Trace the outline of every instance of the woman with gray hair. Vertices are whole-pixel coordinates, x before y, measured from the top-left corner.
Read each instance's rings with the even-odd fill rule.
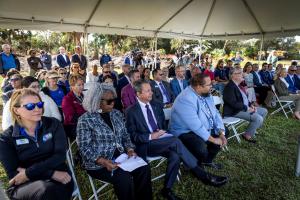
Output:
[[[87,112],[79,118],[77,126],[77,142],[84,166],[88,174],[94,178],[102,180],[113,184],[118,199],[152,199],[152,193],[150,169],[148,165],[136,169],[131,172],[128,172],[121,169],[114,161],[117,157],[123,153],[127,153],[129,157],[136,156],[134,149],[135,148],[126,129],[123,116],[118,110],[113,109],[117,95],[113,86],[103,84],[95,83],[88,90],[83,101],[83,107]]]

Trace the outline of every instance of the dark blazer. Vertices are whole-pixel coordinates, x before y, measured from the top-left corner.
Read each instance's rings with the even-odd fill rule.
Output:
[[[177,78],[173,78],[175,79],[172,79],[170,83],[171,89],[175,97],[176,98],[180,93],[181,92],[182,92],[180,87],[179,82]],[[185,89],[188,85],[188,81],[185,79],[183,79],[183,89]]]
[[[153,100],[159,102],[163,104],[163,96],[160,90],[160,88],[158,84],[157,84],[153,79],[150,83],[153,93]],[[175,98],[174,97],[174,96],[169,83],[165,81],[162,81],[162,83],[164,86],[170,98],[171,103],[173,103]]]
[[[295,76],[294,77],[293,76],[294,80],[291,79],[289,75],[286,75],[288,76],[284,79],[288,82],[289,86],[288,89],[290,93],[291,93],[295,94],[297,90],[298,90],[300,89],[296,87],[296,83]]]
[[[260,75],[260,78],[262,82],[261,84],[259,81],[259,79],[256,73],[254,72],[252,72],[253,76],[253,81],[255,86],[260,87],[261,87],[264,82],[263,81],[262,77]]]
[[[274,82],[269,72],[268,71],[264,71],[260,70],[259,75],[260,73],[263,82],[269,85],[272,85]]]
[[[118,80],[116,90],[118,99],[117,97],[117,100],[115,106],[115,108],[121,111],[123,108],[121,100],[121,92],[124,87],[129,84],[129,83],[128,79],[124,76],[122,78]]]
[[[294,77],[295,81],[295,85],[300,91],[300,78],[298,78],[298,77],[295,73]]]
[[[146,119],[145,119],[141,108],[139,102],[136,102],[133,106],[129,107],[126,111],[126,116],[127,120],[126,123],[127,130],[129,133],[133,142],[136,144],[136,153],[143,158],[146,158],[147,154],[147,150],[149,142],[149,137],[150,131],[147,124]],[[160,130],[161,129],[166,130],[167,126],[166,128],[165,118],[161,104],[160,104],[156,102],[151,102],[150,104],[154,113],[153,113],[157,121],[157,124]]]
[[[58,65],[63,68],[71,65],[70,59],[69,58],[67,54],[66,56],[66,61],[63,56],[64,55],[58,54],[56,60]]]
[[[84,55],[80,55],[80,59],[78,54],[73,54],[71,59],[72,63],[79,63],[80,67],[82,70],[86,70],[87,66],[87,60],[85,56]]]
[[[282,96],[288,96],[289,94],[288,88],[287,87],[285,83],[279,78],[278,78],[274,81],[274,85],[276,93],[279,97]]]
[[[241,93],[237,85],[231,80],[230,80],[228,84],[225,86],[223,95],[224,105],[224,116],[233,116],[239,112],[242,111],[246,112],[247,111],[247,107],[243,102],[243,98]]]

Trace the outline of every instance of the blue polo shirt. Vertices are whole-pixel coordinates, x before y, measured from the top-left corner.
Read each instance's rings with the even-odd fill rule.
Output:
[[[61,107],[62,101],[65,95],[64,94],[63,90],[59,87],[58,88],[58,89],[54,91],[51,91],[50,89],[50,95],[54,101],[57,105],[59,107]]]
[[[14,68],[16,68],[15,60],[13,55],[11,54],[8,56],[4,53],[1,54],[2,59],[3,67],[4,70],[8,70]]]

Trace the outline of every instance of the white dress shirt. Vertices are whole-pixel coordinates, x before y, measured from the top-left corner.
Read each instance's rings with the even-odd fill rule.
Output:
[[[163,103],[168,103],[168,100],[164,92],[163,91],[163,90],[160,85],[160,83],[164,84],[161,82],[155,81],[159,88],[163,97]],[[167,92],[166,88],[165,89]]]

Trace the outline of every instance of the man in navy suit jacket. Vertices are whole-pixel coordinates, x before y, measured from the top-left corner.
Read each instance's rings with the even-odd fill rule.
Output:
[[[164,106],[167,107],[171,107],[174,100],[175,99],[172,91],[168,82],[162,80],[162,76],[163,74],[161,70],[159,69],[154,69],[152,73],[153,77],[154,80],[150,82],[153,93],[153,100],[154,100],[160,103]]]
[[[59,49],[60,53],[61,54],[57,55],[57,59],[56,57],[57,63],[61,68],[70,67],[71,63],[69,58],[68,55],[65,54],[65,49],[64,47],[60,47]]]
[[[297,87],[297,81],[298,81],[295,76],[295,73],[297,70],[296,66],[291,65],[288,69],[288,74],[286,78],[285,79],[288,83],[289,84],[288,91],[293,94],[296,94],[299,89],[300,91],[300,88]]]
[[[188,85],[188,83],[184,76],[185,70],[183,66],[177,66],[175,69],[176,76],[172,81],[171,79],[170,85],[173,93],[175,97],[176,98]]]
[[[75,54],[72,55],[72,60],[71,58],[72,63],[79,63],[80,67],[80,69],[85,70],[86,72],[87,64],[87,60],[85,56],[81,54],[81,48],[80,46],[76,46],[75,49]]]
[[[151,157],[162,156],[168,158],[168,164],[165,178],[164,187],[162,191],[163,196],[168,199],[177,199],[176,196],[172,193],[171,189],[176,179],[180,165],[181,160],[186,166],[191,169],[195,176],[207,184],[215,186],[221,186],[227,182],[227,177],[223,177],[215,176],[205,172],[202,168],[198,166],[198,161],[186,148],[179,139],[171,135],[166,132],[166,125],[163,110],[160,104],[154,101],[150,102],[152,99],[152,92],[150,84],[143,80],[135,81],[134,87],[137,97],[138,102],[137,102],[126,110],[126,123],[127,129],[131,136],[132,140],[136,145],[136,153],[146,160],[147,155]]]
[[[258,64],[253,64],[253,70],[252,72],[253,76],[254,88],[255,92],[259,94],[259,99],[261,104],[264,103],[267,97],[268,93],[271,89],[269,87],[267,83],[265,83],[259,72],[259,68]],[[267,105],[270,102],[266,102]]]

